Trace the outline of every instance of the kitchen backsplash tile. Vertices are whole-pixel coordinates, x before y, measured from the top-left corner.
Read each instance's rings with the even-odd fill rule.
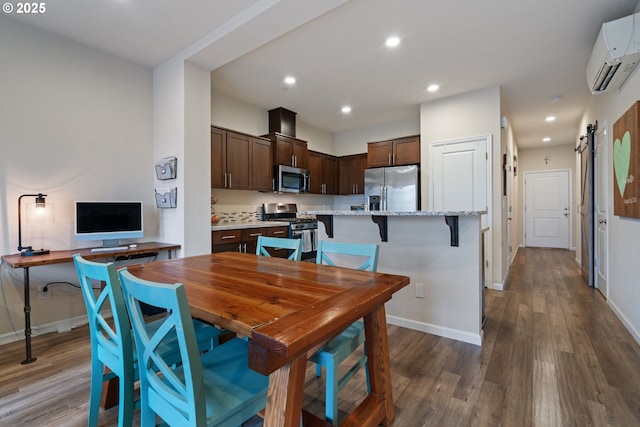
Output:
[[[254,221],[259,219],[256,212],[239,211],[237,212],[220,212],[216,211],[216,214],[220,216],[220,223],[246,222]]]
[[[348,210],[350,205],[363,203],[364,195],[350,196],[333,196],[305,194],[301,195],[266,193],[242,190],[212,189],[212,194],[218,202],[211,205],[212,213],[220,217],[220,223],[244,222],[258,220],[257,209],[264,203],[296,203],[299,211],[314,210],[334,210],[338,208]]]

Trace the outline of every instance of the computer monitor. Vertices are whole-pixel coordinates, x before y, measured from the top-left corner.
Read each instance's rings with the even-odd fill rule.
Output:
[[[120,239],[138,238],[143,237],[143,203],[138,201],[75,201],[75,240],[103,240],[103,247],[117,247]]]

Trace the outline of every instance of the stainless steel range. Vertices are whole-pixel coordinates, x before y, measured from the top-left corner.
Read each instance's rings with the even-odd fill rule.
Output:
[[[267,203],[263,205],[264,214],[262,219],[269,221],[289,222],[289,238],[297,238],[302,239],[302,245],[303,251],[302,259],[315,259],[317,246],[317,220],[313,218],[302,218],[297,216],[297,205],[293,203],[288,204],[280,203]]]

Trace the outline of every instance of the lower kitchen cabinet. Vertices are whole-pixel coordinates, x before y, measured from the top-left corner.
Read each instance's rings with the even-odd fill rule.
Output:
[[[226,230],[212,231],[212,253],[225,252],[229,251],[247,253],[256,253],[257,240],[260,235],[276,237],[288,237],[288,227],[284,226],[277,226],[275,227],[261,227],[245,228]],[[287,258],[289,252],[285,250],[279,251],[273,254],[274,256]]]

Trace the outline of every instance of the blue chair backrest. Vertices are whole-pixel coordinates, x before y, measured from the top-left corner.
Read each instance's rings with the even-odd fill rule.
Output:
[[[123,268],[119,273],[134,334],[140,368],[141,390],[145,388],[149,392],[141,397],[149,399],[147,405],[170,425],[195,425],[196,420],[206,420],[205,396],[203,386],[201,361],[185,290],[183,284],[162,284],[137,278]],[[164,359],[160,350],[166,340],[177,335],[184,376],[177,376],[172,367],[175,362]],[[170,314],[164,318],[162,325],[153,331],[147,329],[141,309],[140,302],[167,309]]]
[[[289,255],[288,259],[293,260],[300,261],[302,254],[302,239],[276,238],[278,237],[259,236],[257,242],[256,255],[271,256],[267,249],[267,248],[286,249],[294,251]]]
[[[316,264],[325,264],[333,266],[340,265],[340,262],[336,263],[337,256],[347,255],[360,263],[364,257],[364,263],[357,267],[358,270],[365,270],[373,272],[377,272],[377,268],[379,249],[379,245],[372,244],[347,243],[334,241],[320,240],[318,244],[316,260]]]
[[[86,307],[89,322],[92,352],[92,357],[96,357],[122,378],[124,370],[130,370],[129,374],[133,376],[133,339],[131,333],[131,329],[122,290],[115,267],[114,263],[99,263],[86,260],[79,255],[74,255],[74,261]],[[96,298],[94,284],[99,285],[101,281],[104,285]],[[113,317],[113,321],[104,319],[105,313]],[[110,312],[106,309],[110,308]]]

